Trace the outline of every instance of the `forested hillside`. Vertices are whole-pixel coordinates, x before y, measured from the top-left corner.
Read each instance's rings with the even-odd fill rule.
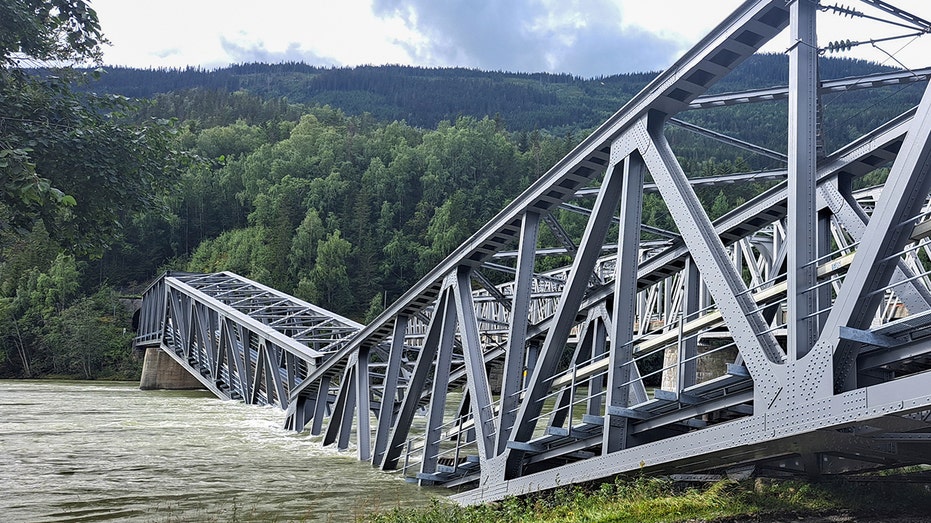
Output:
[[[403,66],[367,66],[340,68],[322,68],[299,63],[281,64],[242,64],[209,71],[197,68],[145,70],[111,67],[90,87],[95,90],[137,98],[147,98],[194,89],[231,93],[245,91],[264,99],[282,99],[292,103],[334,106],[349,115],[370,114],[380,121],[402,120],[415,127],[433,128],[442,120],[452,121],[461,116],[492,117],[502,121],[511,132],[545,130],[555,135],[588,130],[599,124],[648,83],[657,72],[632,73],[587,79],[566,74],[490,72],[458,68],[426,68]],[[786,56],[769,54],[754,56],[716,87],[713,92],[738,91],[753,87],[768,87],[787,84]],[[830,79],[890,70],[868,62],[844,59],[823,60],[821,78]],[[158,97],[159,102],[150,114],[170,113],[182,119],[202,118],[206,115],[190,106],[177,105],[171,98]]]
[[[371,318],[569,151],[591,129],[613,113],[652,78],[652,72],[585,80],[570,76],[401,67],[317,68],[301,64],[247,64],[219,70],[150,71],[111,68],[99,80],[79,87],[85,92],[147,98],[130,116],[133,122],[174,121],[173,146],[190,160],[166,190],[150,190],[144,207],[116,215],[117,232],[98,253],[81,252],[46,229],[42,222],[22,232],[3,228],[0,273],[0,376],[71,375],[89,377],[134,372],[120,356],[130,336],[116,328],[94,334],[101,321],[129,327],[115,299],[119,294],[132,295],[166,268],[204,272],[230,270],[364,322]],[[921,87],[840,94],[824,100],[825,126],[841,133],[840,143],[917,102]],[[683,114],[682,118],[784,152],[785,104],[773,103]],[[749,155],[674,128],[669,134],[690,177],[778,167],[778,162]],[[784,57],[761,56],[747,62],[718,92],[785,84]],[[761,189],[759,183],[733,189],[700,191],[701,200],[717,216]],[[834,78],[883,70],[875,65],[847,60],[825,60],[822,77]],[[652,225],[675,230],[658,196],[647,195],[643,218]],[[559,220],[573,236],[581,233],[584,218],[566,213]],[[545,230],[540,243],[555,246],[555,239]],[[544,262],[552,268],[569,260],[557,257]]]

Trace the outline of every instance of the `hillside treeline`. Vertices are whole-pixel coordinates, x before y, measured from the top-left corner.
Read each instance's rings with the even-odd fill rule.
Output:
[[[454,121],[463,115],[480,119],[487,116],[503,121],[511,132],[541,130],[556,135],[579,134],[599,125],[656,76],[657,72],[638,72],[586,78],[565,74],[484,71],[460,68],[428,68],[396,65],[345,67],[320,67],[299,63],[267,64],[253,63],[232,65],[214,70],[198,68],[170,69],[143,69],[107,67],[99,80],[88,87],[97,91],[147,99],[193,89],[231,93],[243,90],[266,100],[283,99],[291,103],[336,106],[351,117],[367,113],[380,121],[404,121],[413,126],[432,130],[442,120]],[[713,92],[729,92],[788,84],[786,55],[762,54],[753,56],[713,88]],[[892,70],[860,59],[823,59],[820,74],[824,80]],[[204,118],[207,114],[191,112],[191,107],[175,107],[170,110],[181,119]],[[163,114],[166,108],[156,105],[148,114]]]

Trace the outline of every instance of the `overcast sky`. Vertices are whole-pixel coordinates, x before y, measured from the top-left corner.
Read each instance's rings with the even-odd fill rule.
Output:
[[[258,2],[250,0],[90,0],[112,45],[105,49],[105,64],[141,67],[222,67],[231,63],[299,61],[314,65],[337,66],[396,64],[445,67],[450,66],[523,72],[564,72],[586,77],[664,69],[740,4],[741,0],[265,0]],[[931,35],[866,46],[844,55],[896,65],[889,53],[909,68],[931,66]],[[820,44],[839,39],[866,40],[909,31],[824,13],[819,18]],[[931,0],[887,0],[892,4],[931,21]],[[788,36],[784,34],[764,49],[780,53],[788,47]],[[858,0],[841,2],[870,14],[881,14]]]

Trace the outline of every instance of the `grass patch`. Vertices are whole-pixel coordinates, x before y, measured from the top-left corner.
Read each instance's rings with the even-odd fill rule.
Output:
[[[884,515],[927,514],[931,509],[931,493],[926,485],[904,484],[832,482],[815,484],[795,481],[758,481],[739,482],[724,480],[703,488],[684,487],[663,479],[641,477],[633,480],[621,479],[592,488],[570,487],[523,498],[512,498],[475,507],[461,507],[444,500],[437,500],[431,507],[419,509],[398,509],[361,518],[358,522],[379,523],[442,523],[527,522],[561,523],[578,522],[603,523],[646,523],[727,520],[737,517],[791,515],[814,515],[839,513],[865,515]]]

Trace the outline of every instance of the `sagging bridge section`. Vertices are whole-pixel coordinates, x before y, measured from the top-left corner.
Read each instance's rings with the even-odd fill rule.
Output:
[[[289,428],[323,435],[323,443],[357,451],[359,459],[385,470],[402,469],[409,479],[457,489],[456,500],[474,503],[637,471],[667,474],[754,470],[769,474],[845,474],[931,462],[931,208],[931,96],[926,91],[919,105],[833,152],[823,152],[820,97],[823,93],[927,81],[930,69],[818,82],[817,5],[806,0],[749,0],[372,322],[362,325],[232,274],[165,274],[146,291],[137,347],[159,347],[219,396],[286,409]],[[667,124],[679,125],[688,111],[770,100],[788,100],[787,154],[770,151],[716,132],[693,129],[740,148],[785,161],[785,170],[689,180],[665,135]],[[791,34],[789,86],[735,94],[707,94],[708,89],[788,26]],[[737,183],[747,179],[779,181],[746,203],[713,222],[694,193],[698,184]],[[643,194],[658,191],[678,230],[660,231],[642,226]],[[588,223],[581,238],[572,238],[559,223],[557,209],[585,214]],[[931,24],[876,0],[863,2],[926,34]],[[555,252],[571,255],[572,265],[549,273],[537,271],[539,259]],[[885,185],[854,191],[858,177],[888,167]],[[538,232],[546,226],[563,242],[558,249],[538,249]]]

